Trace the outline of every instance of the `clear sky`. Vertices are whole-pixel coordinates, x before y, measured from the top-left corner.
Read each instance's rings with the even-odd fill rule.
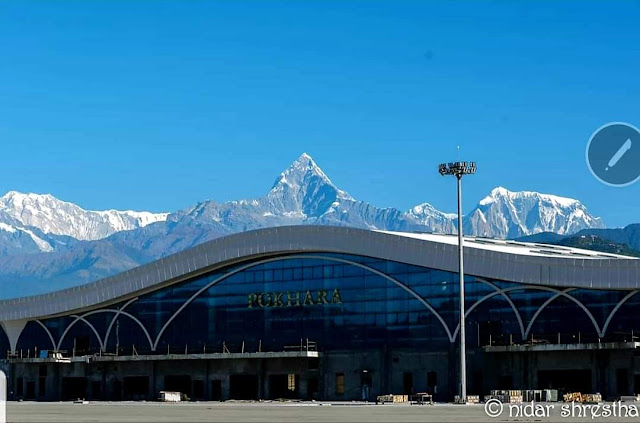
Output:
[[[455,211],[454,183],[437,175],[437,163],[456,158],[456,144],[461,146],[462,158],[478,161],[479,173],[465,183],[466,211],[498,184],[513,190],[536,190],[580,199],[611,227],[640,221],[640,183],[618,190],[595,181],[585,163],[585,146],[592,132],[604,123],[621,120],[640,125],[640,2],[582,2],[288,1],[153,1],[0,2],[0,189],[48,193],[91,209],[111,208],[174,211],[205,199],[228,200],[264,195],[280,172],[303,152],[309,152],[337,185],[363,201],[404,209],[426,201],[445,211]]]

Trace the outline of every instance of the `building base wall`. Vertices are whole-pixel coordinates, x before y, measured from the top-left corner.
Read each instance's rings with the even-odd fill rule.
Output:
[[[176,356],[166,359],[159,357],[148,359],[133,357],[129,360],[93,360],[66,362],[53,362],[49,360],[11,360],[8,366],[11,399],[51,401],[72,400],[79,398],[95,400],[155,400],[162,390],[179,391],[196,400],[263,399],[294,398],[298,399],[357,400],[374,401],[378,394],[432,392],[442,400],[448,399],[451,379],[448,353],[423,353],[407,350],[384,350],[324,352],[315,357],[281,358],[185,359]]]
[[[321,352],[312,357],[280,357],[213,359],[182,358],[178,356],[146,358],[140,357],[120,358],[116,360],[76,361],[63,363],[37,359],[5,361],[2,365],[9,377],[10,399],[56,401],[83,398],[93,400],[155,400],[162,390],[179,391],[196,400],[263,399],[288,398],[345,401],[361,400],[374,401],[379,394],[433,393],[436,401],[451,401],[458,390],[457,370],[458,352],[453,348],[445,352],[422,352],[414,350],[391,349]],[[640,358],[635,349],[607,350],[486,352],[479,348],[468,351],[468,393],[483,396],[493,389],[542,389],[577,390],[587,393],[599,392],[607,399],[640,392]]]

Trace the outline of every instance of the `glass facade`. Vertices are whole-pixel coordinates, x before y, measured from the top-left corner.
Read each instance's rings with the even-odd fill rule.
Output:
[[[458,316],[458,274],[373,258],[341,254],[305,253],[247,262],[214,271],[142,296],[135,300],[121,303],[77,316],[66,316],[42,320],[52,337],[36,322],[29,322],[19,340],[18,349],[32,357],[39,350],[57,349],[78,354],[103,352],[162,354],[172,352],[279,351],[307,340],[315,342],[319,351],[391,348],[418,348],[422,351],[448,351],[457,334]],[[473,308],[467,319],[467,342],[470,348],[491,344],[523,342],[523,337],[562,343],[597,341],[609,319],[604,340],[629,337],[632,331],[640,329],[640,319],[636,312],[640,296],[630,296],[610,320],[613,309],[628,295],[629,291],[565,290],[529,286],[468,276],[466,282],[466,308]],[[1,355],[9,349],[5,333],[0,333]],[[114,320],[117,310],[126,311]]]

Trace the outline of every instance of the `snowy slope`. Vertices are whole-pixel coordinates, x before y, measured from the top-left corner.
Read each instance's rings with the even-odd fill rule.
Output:
[[[166,220],[168,213],[158,213],[110,210],[104,211],[93,211],[85,210],[75,204],[60,200],[48,194],[21,193],[16,191],[11,191],[0,198],[0,222],[12,226],[12,223],[1,217],[7,216],[24,227],[37,228],[45,234],[68,236],[78,240],[92,240],[101,239],[117,232],[139,228],[155,222]]]
[[[604,227],[602,220],[589,214],[585,206],[577,200],[553,195],[527,191],[513,192],[501,187],[492,190],[490,194],[479,202],[477,206],[464,220],[464,229],[466,233],[482,236],[487,236],[503,238],[514,238],[544,232],[551,232],[563,235],[575,233],[583,229]]]
[[[16,291],[15,284],[20,284],[19,292],[32,294],[78,284],[121,271],[185,249],[224,235],[263,227],[311,224],[348,226],[372,229],[450,233],[456,232],[457,218],[454,214],[441,212],[426,202],[407,211],[391,208],[382,208],[356,199],[335,185],[309,155],[303,154],[278,176],[269,191],[262,197],[222,203],[207,200],[172,214],[124,211],[87,211],[72,203],[61,201],[52,196],[11,192],[0,198],[0,299]],[[544,232],[571,234],[583,229],[603,227],[602,220],[589,214],[585,206],[576,200],[534,192],[513,192],[500,187],[491,191],[463,220],[466,234],[504,238],[513,238]]]

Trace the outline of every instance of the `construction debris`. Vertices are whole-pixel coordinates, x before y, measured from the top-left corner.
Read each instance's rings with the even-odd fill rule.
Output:
[[[168,391],[160,391],[159,400],[159,401],[164,402],[180,402],[182,399],[182,395],[180,392]]]
[[[418,393],[411,396],[410,398],[410,402],[416,404],[422,405],[427,404],[433,405],[434,401],[433,402],[433,397],[431,394],[424,392],[420,393]]]
[[[536,402],[558,402],[558,391],[554,389],[544,389],[542,390],[494,390],[490,391],[490,395],[486,395],[484,398],[485,402],[492,399],[497,399],[503,403],[518,403],[535,401]]]
[[[568,393],[563,396],[564,402],[572,402],[587,403],[596,404],[602,402],[602,395],[598,393],[594,394],[583,394],[579,392],[574,392],[572,393]]]
[[[382,395],[378,396],[376,402],[380,404],[389,403],[404,403],[408,402],[408,395],[400,395],[391,394],[387,395]]]

